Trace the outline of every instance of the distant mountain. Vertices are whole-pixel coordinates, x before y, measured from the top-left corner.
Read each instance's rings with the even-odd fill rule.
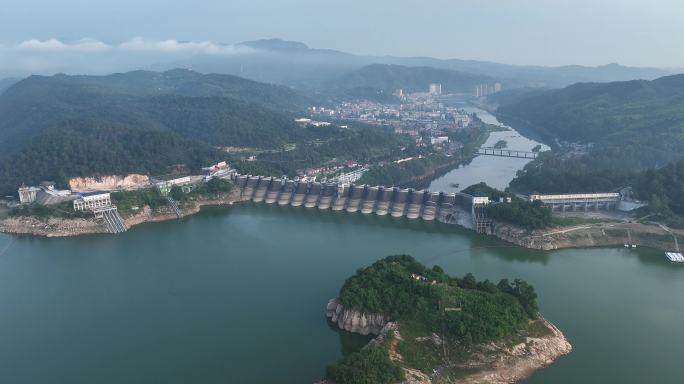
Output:
[[[243,42],[239,44],[245,46],[256,49],[267,50],[297,51],[305,51],[310,49],[306,44],[299,42],[287,41],[280,39],[272,38],[274,39],[264,39],[260,40],[250,41]]]
[[[562,89],[539,92],[523,95],[517,100],[501,105],[497,112],[504,120],[534,130],[551,142],[558,140],[581,143],[591,143],[593,147],[593,157],[603,164],[618,167],[640,167],[661,166],[668,162],[684,158],[684,75],[673,75],[651,81],[639,80],[624,82],[600,83],[580,83]]]
[[[175,69],[162,72],[138,71],[100,76],[75,76],[57,75],[48,80],[57,83],[67,83],[85,85],[98,88],[100,92],[120,93],[132,95],[145,96],[163,95],[170,94],[195,97],[228,97],[279,111],[300,111],[304,109],[310,104],[310,100],[304,96],[286,87],[256,82],[232,75],[218,74],[205,74],[185,69]]]
[[[1,94],[7,89],[22,79],[18,78],[3,78],[5,79],[0,79],[0,94]]]
[[[246,146],[273,147],[289,141],[299,133],[293,122],[294,113],[304,107],[306,98],[284,87],[268,85],[225,75],[204,75],[183,69],[160,73],[139,71],[108,76],[32,76],[15,84],[0,96],[0,190],[6,193],[22,182],[38,182],[42,178],[65,177],[112,172],[132,172],[163,173],[166,166],[183,163],[196,168],[222,156],[217,146]]]
[[[427,92],[430,83],[440,83],[444,93],[472,93],[477,85],[485,83],[493,84],[496,80],[486,76],[476,75],[448,70],[429,67],[410,67],[397,65],[379,64],[374,64],[346,74],[332,81],[331,86],[350,89],[357,88],[371,88],[390,93],[398,89],[402,89],[409,92]]]
[[[293,86],[302,89],[321,89],[332,80],[372,64],[388,64],[415,67],[430,67],[455,71],[498,79],[506,88],[529,87],[562,87],[578,82],[606,82],[639,79],[651,79],[672,74],[668,71],[655,68],[644,68],[626,67],[615,64],[594,67],[572,66],[549,67],[512,65],[472,60],[450,59],[445,60],[427,57],[368,56],[352,54],[334,50],[310,48],[304,43],[275,39],[245,42],[237,44],[251,49],[251,53],[219,56],[199,56],[171,64],[177,67],[188,67],[204,72],[228,73],[260,81]],[[165,69],[166,65],[161,65],[159,69]]]

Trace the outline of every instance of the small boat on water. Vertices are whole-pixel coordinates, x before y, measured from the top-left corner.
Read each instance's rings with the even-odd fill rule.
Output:
[[[669,260],[670,261],[676,263],[684,263],[684,255],[683,255],[680,253],[670,252],[666,252],[666,256]]]
[[[451,182],[450,187],[455,188],[459,188],[460,186],[460,184],[458,183],[452,183]]]

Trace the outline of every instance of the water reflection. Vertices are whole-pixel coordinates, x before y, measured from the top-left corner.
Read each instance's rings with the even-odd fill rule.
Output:
[[[331,331],[335,332],[339,336],[340,342],[340,348],[342,356],[346,356],[357,351],[358,351],[371,341],[375,337],[372,335],[363,335],[345,331],[340,329],[338,325],[327,319],[327,324]]]

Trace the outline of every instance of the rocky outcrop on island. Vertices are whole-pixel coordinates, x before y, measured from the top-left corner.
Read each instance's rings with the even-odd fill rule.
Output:
[[[142,188],[149,185],[150,181],[148,176],[139,174],[130,174],[125,176],[117,175],[110,175],[90,177],[76,177],[69,180],[70,189],[75,192],[107,191],[116,190],[125,190]]]
[[[507,340],[470,346],[467,351],[468,356],[464,359],[460,356],[444,363],[430,374],[405,366],[404,357],[398,350],[398,343],[405,341],[400,331],[400,322],[388,322],[377,332],[377,336],[366,346],[384,345],[389,340],[387,351],[389,358],[400,365],[404,373],[404,381],[397,384],[448,384],[452,383],[469,384],[509,384],[518,382],[527,378],[535,372],[550,365],[556,360],[572,351],[572,347],[562,332],[546,319],[540,317],[538,321],[546,328],[547,333],[543,335],[525,336],[516,344]],[[326,309],[326,317],[335,318],[338,307],[343,315],[347,313],[350,318],[359,321],[361,317],[357,312],[343,309],[336,299],[331,299]],[[427,344],[431,347],[439,349],[444,341],[439,335],[433,333],[432,336],[415,338],[417,342]],[[448,373],[454,370],[468,372],[454,377]],[[331,380],[324,380],[319,383],[333,384]],[[357,326],[352,329],[364,329]]]
[[[448,383],[455,382],[469,384],[505,384],[514,383],[526,379],[536,371],[545,368],[561,357],[568,354],[572,351],[572,346],[560,330],[547,320],[540,318],[541,323],[549,330],[548,334],[541,336],[527,336],[519,343],[509,346],[505,343],[493,343],[475,346],[472,357],[458,366],[470,370],[480,370],[475,373],[470,374],[457,381],[443,380],[436,378],[435,383]]]
[[[330,299],[326,307],[326,317],[330,318],[332,322],[336,323],[341,329],[351,332],[358,333],[364,335],[373,334],[378,335],[389,321],[388,317],[382,314],[361,312],[357,310],[345,308],[339,301],[339,299]]]

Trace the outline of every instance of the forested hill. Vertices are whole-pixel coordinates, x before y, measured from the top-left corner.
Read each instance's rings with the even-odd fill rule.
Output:
[[[684,146],[684,75],[674,75],[650,81],[636,81],[605,83],[580,83],[561,89],[533,93],[499,107],[498,114],[509,123],[528,128],[538,133],[551,143],[557,139],[562,141],[594,144],[593,155],[597,161],[610,166],[646,167],[661,166],[670,161],[681,159],[684,155],[681,150]]]
[[[465,92],[472,93],[478,84],[493,84],[496,80],[486,76],[464,73],[446,69],[441,69],[423,66],[417,67],[411,67],[398,65],[378,64],[372,64],[344,75],[331,82],[331,86],[348,89],[361,88],[368,88],[385,91],[390,93],[398,89],[402,89],[408,92],[427,92],[430,83],[441,83],[444,93],[460,93]]]
[[[218,146],[276,147],[297,137],[299,129],[293,124],[294,111],[303,108],[305,99],[286,88],[258,83],[229,76],[203,75],[188,71],[179,70],[161,73],[139,72],[99,77],[58,75],[51,77],[32,76],[15,84],[0,95],[0,191],[8,194],[21,182],[33,183],[45,178],[62,180],[71,176],[116,172],[164,172],[164,167],[176,164],[186,164],[195,168],[219,157]],[[280,109],[293,112],[279,112],[275,109]]]
[[[309,106],[310,100],[305,96],[286,87],[258,82],[231,75],[219,74],[204,74],[185,69],[176,69],[163,72],[137,71],[100,76],[75,76],[57,75],[49,78],[35,76],[29,79],[35,80],[37,86],[41,86],[48,82],[52,84],[66,84],[88,86],[95,88],[102,92],[117,93],[142,96],[163,95],[169,94],[196,97],[228,97],[255,104],[263,107],[280,111],[300,111]]]
[[[17,78],[2,78],[4,79],[0,79],[0,94],[2,94],[5,90],[9,88],[17,82],[21,80]]]

